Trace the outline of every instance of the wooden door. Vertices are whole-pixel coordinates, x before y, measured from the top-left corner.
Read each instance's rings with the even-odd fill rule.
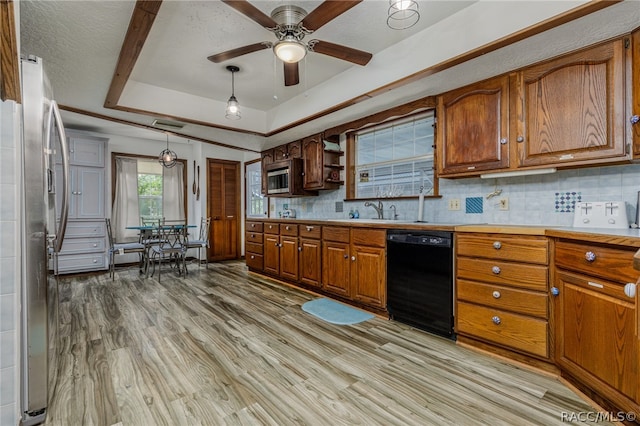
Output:
[[[321,275],[321,258],[322,254],[320,240],[312,239],[306,239],[300,238],[299,243],[300,248],[299,257],[299,278],[302,283],[315,287],[320,287],[321,283],[320,279]]]
[[[239,258],[239,241],[240,189],[240,162],[208,159],[208,214],[212,218],[210,230],[210,247],[208,251],[208,260],[226,260]]]
[[[351,297],[350,273],[349,243],[329,241],[323,241],[322,264],[322,277],[323,289],[329,292],[345,297]]]
[[[299,258],[298,239],[299,238],[290,236],[282,236],[280,239],[280,277],[294,281],[298,281],[299,267],[298,256]]]
[[[572,54],[526,69],[519,74],[519,88],[515,114],[518,118],[517,127],[518,166],[555,165],[565,163],[600,163],[608,161],[618,161],[625,156],[625,128],[627,120],[623,118],[625,110],[625,49],[623,40],[618,40]]]
[[[264,244],[263,248],[264,252],[264,271],[269,274],[278,275],[280,271],[280,237],[276,234],[264,234]]]
[[[438,171],[439,175],[472,175],[484,171],[509,168],[509,76],[505,75],[468,86],[439,96],[437,106],[438,126],[437,131]]]
[[[584,383],[601,389],[620,408],[632,409],[629,400],[635,400],[638,395],[638,368],[635,311],[635,300],[624,296],[623,285],[570,273],[561,272],[557,274],[556,285],[560,291],[556,299],[556,361],[562,370],[566,371]]]
[[[385,253],[385,248],[362,246],[354,245],[351,249],[351,282],[354,300],[373,306],[386,307],[386,279],[385,274],[386,270]]]
[[[318,189],[323,187],[324,166],[323,161],[324,147],[320,135],[316,135],[303,139],[302,144],[304,163],[304,176],[303,185],[304,189]]]

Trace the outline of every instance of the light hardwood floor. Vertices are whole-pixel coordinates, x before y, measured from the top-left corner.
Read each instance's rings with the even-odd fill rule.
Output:
[[[60,278],[60,360],[57,387],[48,412],[47,425],[284,425],[295,424],[318,425],[562,425],[562,413],[593,412],[593,408],[557,380],[458,346],[451,341],[378,317],[353,326],[332,325],[303,312],[300,306],[314,296],[247,273],[243,262],[210,263],[208,270],[190,264],[190,274],[182,279],[167,273],[159,285],[156,279],[139,276],[136,268],[116,270],[116,281],[110,281],[108,274]]]

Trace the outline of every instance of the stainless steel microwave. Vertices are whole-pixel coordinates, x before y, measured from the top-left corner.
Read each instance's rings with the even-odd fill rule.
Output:
[[[290,167],[286,166],[286,167],[273,170],[267,172],[267,195],[277,194],[281,194],[290,192]]]
[[[266,163],[263,176],[267,181],[266,189],[267,191],[265,195],[277,197],[285,197],[311,195],[317,195],[317,191],[308,191],[304,190],[303,168],[303,160],[299,158],[283,160],[267,164]]]

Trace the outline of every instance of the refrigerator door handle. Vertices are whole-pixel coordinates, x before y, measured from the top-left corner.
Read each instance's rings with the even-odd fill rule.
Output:
[[[69,207],[69,154],[67,140],[59,110],[58,105],[56,101],[51,101],[50,115],[49,120],[49,126],[53,125],[52,121],[54,118],[61,144],[62,168],[63,175],[62,178],[62,201],[60,223],[55,236],[55,241],[54,252],[60,252],[67,226]],[[50,132],[47,132],[48,138],[50,138]]]

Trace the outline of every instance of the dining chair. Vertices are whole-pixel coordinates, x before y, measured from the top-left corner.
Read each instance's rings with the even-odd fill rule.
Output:
[[[211,220],[210,216],[209,218],[202,217],[200,223],[200,227],[199,234],[197,239],[189,239],[187,242],[187,249],[192,248],[198,248],[198,262],[201,267],[201,254],[200,252],[202,248],[209,249],[209,231]],[[206,267],[208,270],[208,254],[205,250],[205,261]]]
[[[121,255],[133,253],[137,253],[139,256],[141,269],[145,264],[145,270],[148,259],[147,256],[147,249],[145,245],[139,242],[123,243],[116,243],[113,234],[110,218],[105,218],[106,228],[109,241],[109,268],[110,276],[114,281],[115,277],[115,255]]]
[[[187,228],[185,220],[180,223],[169,224],[165,223],[159,226],[158,234],[160,241],[156,244],[151,245],[149,253],[150,257],[149,261],[153,266],[152,277],[158,264],[158,282],[161,282],[161,265],[164,263],[175,267],[179,275],[186,275],[186,266],[185,259],[187,238],[186,233]]]

